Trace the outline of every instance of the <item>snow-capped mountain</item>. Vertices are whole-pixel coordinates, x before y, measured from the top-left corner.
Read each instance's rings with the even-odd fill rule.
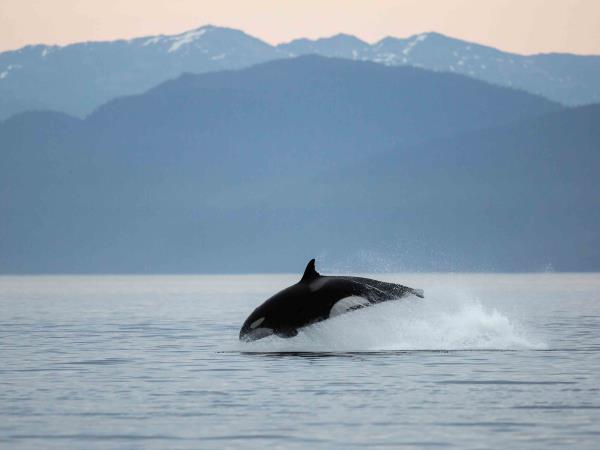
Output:
[[[144,92],[162,82],[187,72],[194,73],[241,68],[270,60],[308,54],[371,61],[391,66],[412,65],[432,70],[454,72],[496,84],[522,89],[568,105],[600,102],[600,56],[581,56],[566,54],[518,55],[432,33],[424,33],[405,39],[388,37],[372,45],[353,36],[342,34],[317,40],[301,39],[274,46],[237,30],[207,25],[178,35],[150,36],[128,40],[79,43],[62,47],[41,45],[28,46],[18,50],[0,53],[0,120],[23,111],[45,109],[57,110],[78,116],[85,116],[103,103],[116,97]]]
[[[63,47],[42,45],[28,46],[16,51],[0,53],[0,120],[18,112],[36,109],[54,109],[78,116],[85,116],[106,101],[119,96],[141,93],[168,79],[177,77],[186,72],[198,73],[245,67],[261,62],[278,58],[279,53],[277,49],[262,41],[237,30],[210,26],[203,27],[173,36],[151,36],[127,40],[79,43]]]
[[[278,47],[292,56],[311,53],[372,61],[392,66],[409,65],[425,68],[431,70],[453,72],[483,80],[491,83],[525,90],[568,105],[576,105],[600,102],[600,56],[581,56],[569,54],[543,54],[527,56],[503,52],[496,49],[452,38],[432,32],[419,34],[405,39],[387,37],[374,44],[370,45],[351,36],[338,35],[330,38],[315,40],[299,39]]]

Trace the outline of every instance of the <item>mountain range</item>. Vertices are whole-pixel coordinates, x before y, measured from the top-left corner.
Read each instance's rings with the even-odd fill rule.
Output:
[[[299,260],[316,256],[327,261],[350,261],[352,270],[374,270],[373,260],[386,260],[386,270],[600,270],[599,155],[600,106],[569,108],[527,92],[494,85],[458,74],[330,57],[304,56],[283,58],[242,69],[179,76],[141,94],[113,99],[82,120],[59,112],[30,112],[16,115],[0,124],[0,272],[249,272],[293,270]]]
[[[453,72],[503,86],[518,88],[566,105],[581,105],[600,101],[600,56],[584,56],[565,54],[518,55],[432,33],[424,33],[404,39],[387,37],[371,45],[353,36],[343,34],[316,40],[300,39],[274,46],[237,30],[207,25],[181,34],[169,36],[150,36],[127,40],[79,43],[65,46],[35,45],[0,53],[0,120],[20,112],[49,109],[83,117],[107,101],[121,96],[141,93],[169,79],[175,78],[184,73],[202,73],[227,69],[239,69],[263,62],[309,54],[375,62],[391,66],[407,65],[443,72]]]

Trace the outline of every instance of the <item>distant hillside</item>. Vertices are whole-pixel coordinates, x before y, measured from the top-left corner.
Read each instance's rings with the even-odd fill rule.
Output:
[[[395,250],[407,242],[405,268],[445,269],[462,250],[447,243],[474,244],[502,239],[506,230],[501,226],[492,235],[476,221],[465,221],[461,210],[447,212],[457,200],[449,196],[462,186],[477,195],[486,190],[472,181],[473,174],[486,178],[488,161],[476,158],[467,172],[452,164],[464,152],[476,152],[479,144],[471,142],[478,133],[501,133],[493,138],[511,148],[498,147],[498,152],[524,152],[544,161],[537,148],[544,143],[522,140],[514,130],[539,121],[539,133],[567,133],[555,151],[579,154],[583,146],[598,142],[588,128],[596,124],[596,116],[570,124],[546,122],[548,117],[572,117],[555,104],[524,92],[498,87],[457,75],[436,73],[409,67],[388,67],[372,63],[312,56],[271,62],[238,71],[182,76],[140,96],[123,97],[105,105],[83,121],[55,112],[25,113],[0,123],[0,272],[187,272],[282,271],[290,269],[299,256],[317,255],[351,259],[364,250]],[[512,270],[535,267],[543,257],[534,253],[511,263],[490,252],[490,260],[503,262],[497,268]],[[480,269],[481,255],[465,252],[456,269]],[[564,267],[576,269],[594,267],[598,259],[594,256],[585,264],[575,260]],[[511,191],[502,200],[520,205],[527,198]],[[452,234],[463,222],[471,234],[458,240]],[[433,150],[449,151],[438,165]],[[444,262],[436,252],[452,252]],[[494,203],[489,204],[491,215],[499,214]],[[584,158],[586,171],[596,163]],[[460,207],[469,208],[467,196]],[[450,172],[436,176],[446,166]],[[548,260],[560,260],[560,252]],[[580,135],[589,140],[570,139]]]
[[[531,271],[550,270],[573,271],[600,270],[600,104],[549,114],[510,125],[468,133],[447,139],[432,140],[413,146],[402,146],[371,159],[320,175],[312,185],[313,191],[288,200],[303,208],[302,200],[326,191],[321,207],[336,206],[339,210],[351,212],[346,219],[353,224],[337,228],[335,235],[338,252],[342,253],[347,242],[356,238],[356,224],[364,224],[359,240],[368,248],[391,257],[395,263],[400,255],[399,268],[424,267],[430,270],[452,270]],[[347,182],[349,173],[353,174],[351,183]]]
[[[519,88],[568,105],[586,104],[600,101],[600,56],[584,56],[557,54],[523,56],[499,51],[495,49],[454,39],[435,33],[426,33],[403,39],[388,37],[372,45],[346,34],[315,40],[301,39],[274,47],[239,30],[209,26],[200,28],[172,36],[149,36],[135,39],[104,42],[85,42],[62,47],[41,45],[28,46],[18,50],[0,53],[0,120],[24,111],[51,109],[82,117],[109,100],[125,95],[139,94],[169,79],[178,77],[184,73],[200,73],[246,67],[271,60],[309,54],[371,61],[393,66],[408,65],[439,71],[454,72],[503,86]]]

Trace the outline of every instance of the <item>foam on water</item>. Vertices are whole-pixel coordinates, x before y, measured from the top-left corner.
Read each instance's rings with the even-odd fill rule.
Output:
[[[480,300],[457,293],[451,294],[444,290],[431,292],[422,300],[411,298],[383,304],[350,313],[301,329],[297,337],[290,339],[282,339],[274,336],[250,343],[239,343],[238,350],[262,352],[329,352],[425,350],[490,350],[545,349],[545,344],[532,340],[517,319],[508,317],[496,309],[487,307]]]

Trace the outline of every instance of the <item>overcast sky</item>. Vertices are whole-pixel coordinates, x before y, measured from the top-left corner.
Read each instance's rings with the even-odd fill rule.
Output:
[[[60,44],[92,40],[108,40],[156,34],[173,34],[208,24],[238,28],[271,43],[277,43],[304,36],[314,38],[345,32],[373,42],[387,35],[402,37],[426,31],[436,31],[455,37],[525,54],[552,51],[586,54],[600,54],[600,0],[208,0],[0,0],[0,51],[37,43]]]

